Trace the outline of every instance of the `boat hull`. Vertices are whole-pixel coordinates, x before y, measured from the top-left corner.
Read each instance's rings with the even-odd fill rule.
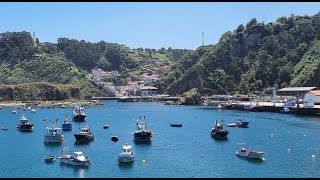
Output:
[[[147,141],[151,141],[152,133],[150,132],[135,132],[134,135],[134,140],[136,141],[140,141],[142,142]]]
[[[54,156],[49,156],[45,158],[46,163],[47,162],[51,162],[55,161],[56,157]]]
[[[249,122],[239,122],[241,123],[237,123],[236,126],[242,128],[248,128],[248,126]]]
[[[124,163],[129,163],[134,161],[134,155],[124,156],[119,155],[118,157],[118,161]]]
[[[254,107],[244,107],[243,111],[244,109],[244,111],[259,112],[264,112],[264,110],[262,106],[256,106]]]
[[[70,123],[71,124],[67,123],[66,124],[62,124],[61,128],[63,129],[61,130],[72,130],[72,124]]]
[[[236,123],[231,123],[233,124],[226,124],[226,126],[231,127],[236,127]]]
[[[223,104],[217,107],[220,109],[227,110],[231,110],[235,109],[234,105],[227,105]]]
[[[23,125],[17,125],[17,130],[22,131],[32,131],[34,127],[34,125],[32,124],[27,124]]]
[[[171,127],[182,127],[182,124],[170,124]]]
[[[82,142],[86,142],[94,140],[94,134],[74,134],[74,136],[76,140],[77,141]]]
[[[224,130],[220,131],[218,131],[212,130],[211,132],[211,136],[216,139],[223,140],[229,139],[228,138],[229,131]]]
[[[60,135],[45,135],[44,140],[46,143],[61,143],[64,139],[63,135],[59,134]]]
[[[84,122],[86,118],[86,115],[74,115],[74,118],[73,116],[74,121],[79,122]]]
[[[80,166],[89,166],[91,164],[90,160],[86,159],[85,161],[80,161],[73,158],[60,158],[60,163],[67,164],[67,165]]]
[[[236,155],[247,158],[256,159],[261,159],[264,154],[264,152],[246,152],[236,151]]]

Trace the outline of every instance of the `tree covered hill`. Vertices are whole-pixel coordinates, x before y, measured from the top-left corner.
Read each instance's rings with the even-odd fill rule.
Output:
[[[169,66],[183,54],[191,50],[181,49],[163,48],[158,50],[145,48],[131,49],[123,45],[101,41],[97,43],[93,43],[82,40],[78,40],[65,38],[59,38],[57,43],[40,43],[38,39],[34,40],[29,32],[6,32],[0,34],[0,83],[3,85],[1,94],[6,94],[7,91],[13,91],[13,88],[19,86],[7,86],[10,85],[18,85],[22,83],[26,83],[23,87],[31,85],[36,82],[45,82],[50,88],[43,88],[44,86],[37,86],[39,89],[33,87],[28,89],[33,89],[37,92],[46,91],[47,96],[41,100],[55,100],[52,95],[52,88],[60,87],[64,85],[72,85],[70,89],[79,89],[79,93],[71,93],[70,96],[63,96],[62,99],[75,98],[83,98],[86,96],[110,96],[109,92],[100,86],[93,84],[89,75],[92,69],[99,68],[109,71],[114,70],[118,70],[124,73],[126,78],[139,73],[140,69],[148,64],[147,60],[151,58],[163,61]],[[10,99],[9,96],[3,96],[2,100]],[[20,94],[21,100],[28,97]],[[55,84],[61,84],[56,87]]]
[[[244,94],[256,92],[263,92],[271,86],[278,88],[290,86],[320,86],[318,79],[320,75],[320,56],[319,52],[320,46],[320,13],[313,16],[299,16],[279,17],[276,22],[268,23],[259,22],[254,18],[245,25],[239,25],[235,30],[224,33],[217,44],[199,47],[195,50],[165,48],[157,49],[143,48],[131,49],[124,45],[102,41],[96,43],[62,37],[58,39],[57,43],[40,43],[38,39],[34,40],[28,32],[10,32],[0,33],[0,83],[4,85],[4,91],[22,83],[45,82],[51,88],[69,86],[60,92],[66,94],[65,98],[82,98],[89,95],[98,96],[108,96],[109,92],[92,83],[89,73],[95,68],[100,68],[107,71],[117,70],[124,74],[122,78],[128,78],[140,74],[143,68],[149,65],[149,59],[156,59],[171,67],[170,71],[161,75],[159,80],[153,84],[158,87],[160,93],[167,93],[172,95],[185,93],[194,88],[203,95],[231,93],[240,93]],[[69,97],[66,89],[73,90]],[[49,91],[44,89],[39,89],[35,91]],[[49,85],[50,84],[59,84],[59,86]],[[79,94],[75,93],[79,88]],[[19,97],[27,97],[23,95]]]
[[[173,66],[172,71],[163,75],[155,84],[161,92],[173,95],[186,92],[193,88],[197,88],[202,95],[206,95],[230,93],[250,93],[256,91],[262,92],[268,88],[273,86],[279,88],[290,86],[320,86],[320,69],[319,39],[320,37],[320,13],[313,16],[298,16],[292,15],[288,17],[280,17],[275,22],[266,24],[262,22],[260,23],[254,18],[245,25],[240,25],[232,32],[228,31],[222,35],[218,43],[210,46],[201,46],[194,51],[184,54]]]

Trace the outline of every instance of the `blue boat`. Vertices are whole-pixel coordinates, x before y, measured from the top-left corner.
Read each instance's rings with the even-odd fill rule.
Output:
[[[248,128],[248,126],[249,122],[245,121],[243,121],[243,120],[239,118],[238,120],[239,121],[235,123],[236,127],[243,128]]]
[[[72,126],[71,122],[70,122],[68,117],[66,115],[64,118],[64,122],[61,127],[63,131],[64,130],[72,130]]]
[[[136,123],[137,127],[137,130],[131,133],[134,135],[134,141],[139,141],[141,142],[150,141],[153,136],[153,132],[147,128],[146,124],[142,119],[140,116],[140,122],[138,119]],[[145,120],[145,117],[144,118]]]

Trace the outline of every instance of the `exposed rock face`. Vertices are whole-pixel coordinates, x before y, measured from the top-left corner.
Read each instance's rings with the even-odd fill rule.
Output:
[[[30,101],[28,100],[34,101],[59,100],[74,99],[79,99],[80,95],[80,89],[77,87],[70,85],[61,84],[39,83],[24,83],[26,84],[10,85],[0,85],[0,100],[5,101]]]
[[[197,105],[202,103],[201,97],[200,93],[199,93],[197,88],[194,88],[192,89],[187,92],[183,93],[183,100],[181,101],[182,105]]]
[[[181,94],[193,88],[194,87],[200,87],[202,86],[202,82],[200,76],[196,67],[192,67],[194,68],[189,69],[185,77],[180,78],[171,86],[173,87],[169,89],[168,92],[170,95]]]

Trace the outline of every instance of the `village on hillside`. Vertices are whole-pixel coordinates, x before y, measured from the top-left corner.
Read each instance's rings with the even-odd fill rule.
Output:
[[[170,70],[170,66],[169,66],[161,59],[150,58],[144,61],[149,64],[141,68],[139,74],[131,77],[122,77],[122,73],[117,70],[109,71],[105,71],[101,69],[97,68],[98,69],[93,69],[91,74],[92,80],[95,84],[99,85],[111,92],[114,96],[118,97],[129,96],[141,96],[143,97],[148,96],[152,96],[156,95],[158,88],[149,85],[149,84],[158,80],[160,75]],[[115,78],[124,78],[126,83],[115,83],[111,80]]]

